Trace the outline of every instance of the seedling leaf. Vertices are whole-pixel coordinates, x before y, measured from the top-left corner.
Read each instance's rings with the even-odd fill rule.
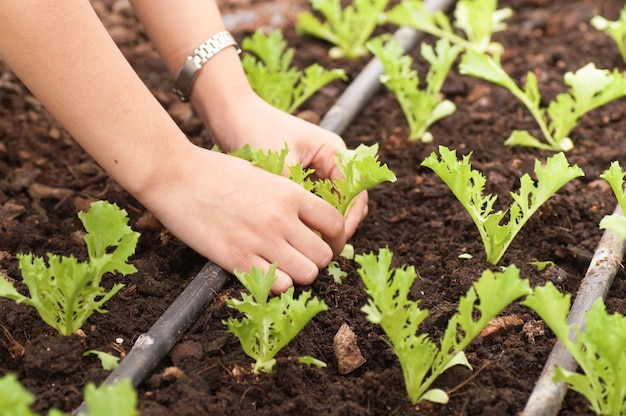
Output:
[[[626,4],[622,10],[621,10],[619,19],[615,21],[611,21],[601,16],[594,16],[591,20],[591,25],[598,30],[606,33],[613,39],[617,46],[624,62],[626,62]]]
[[[378,160],[378,143],[370,146],[362,144],[355,149],[340,149],[335,157],[335,161],[339,170],[344,177],[335,180],[325,179],[314,182],[308,178],[314,173],[314,169],[305,169],[299,164],[288,167],[290,178],[297,183],[302,184],[304,188],[316,194],[335,207],[345,216],[349,209],[355,197],[361,192],[369,189],[386,181],[394,182],[396,178],[392,171],[385,165],[381,164]],[[276,152],[254,149],[247,145],[241,149],[229,154],[242,158],[275,174],[280,174],[284,169],[284,161],[288,151],[287,143],[280,154]]]
[[[112,415],[127,416],[135,416],[139,415],[137,408],[137,395],[129,379],[123,379],[111,384],[102,384],[99,388],[92,383],[87,384],[85,388],[85,402],[89,410],[89,416],[108,416]]]
[[[517,145],[530,146],[553,151],[567,151],[573,149],[573,143],[569,135],[583,115],[614,100],[626,96],[626,79],[617,70],[611,71],[596,68],[594,63],[588,64],[573,73],[569,72],[564,75],[564,84],[570,87],[568,92],[559,94],[545,109],[540,106],[541,98],[538,88],[536,77],[532,72],[528,72],[524,89],[520,89],[504,70],[501,66],[499,59],[473,51],[469,51],[463,56],[459,69],[461,73],[473,76],[488,81],[505,88],[518,98],[531,113],[539,126],[546,142],[541,141],[525,131],[514,131],[504,144],[511,146]]]
[[[100,201],[92,204],[88,212],[78,214],[87,232],[85,236],[89,255],[89,262],[81,263],[74,256],[64,257],[48,253],[48,265],[43,258],[29,254],[18,254],[19,266],[23,276],[23,281],[29,292],[29,296],[21,295],[8,281],[0,278],[0,296],[35,307],[41,318],[62,335],[69,335],[80,328],[93,312],[106,313],[102,306],[124,286],[116,283],[108,293],[99,285],[105,273],[119,272],[124,275],[136,272],[135,267],[127,262],[129,257],[133,254],[140,234],[135,232],[127,225],[128,219],[125,211],[105,201]]]
[[[480,172],[472,169],[469,162],[471,154],[464,156],[461,161],[457,160],[456,153],[443,146],[439,146],[440,160],[434,152],[422,162],[422,166],[432,169],[444,182],[467,211],[478,229],[485,249],[487,261],[493,264],[498,263],[519,231],[542,204],[569,181],[585,174],[577,165],[570,166],[562,152],[547,159],[545,166],[536,160],[534,172],[537,179],[535,183],[527,173],[521,178],[519,193],[509,193],[513,200],[508,211],[509,219],[507,223],[501,224],[506,213],[502,211],[493,211],[497,197],[490,194],[483,195],[486,179]]]
[[[447,40],[441,38],[434,49],[431,45],[423,43],[421,50],[422,56],[428,61],[430,65],[426,78],[426,86],[420,90],[418,73],[411,69],[413,62],[410,56],[405,54],[398,40],[392,39],[385,43],[386,37],[380,36],[369,41],[366,46],[381,62],[384,68],[384,73],[380,78],[381,82],[394,94],[400,105],[410,129],[409,138],[413,140],[432,141],[432,135],[427,131],[430,126],[439,120],[452,114],[457,109],[453,103],[440,97],[441,89],[449,71],[462,49],[460,46],[451,46]]]
[[[450,320],[439,347],[424,334],[417,334],[419,326],[428,315],[428,311],[419,308],[419,300],[413,301],[408,299],[411,286],[417,275],[414,267],[390,268],[393,255],[389,249],[381,249],[377,256],[372,253],[355,256],[355,260],[360,266],[358,272],[362,279],[369,297],[368,303],[362,309],[370,322],[380,325],[385,333],[400,362],[408,395],[413,404],[423,400],[431,400],[440,403],[447,403],[447,394],[441,389],[428,390],[436,378],[452,366],[463,365],[472,369],[463,351],[488,323],[493,318],[516,299],[532,292],[528,281],[519,279],[519,270],[513,266],[509,266],[501,273],[494,273],[487,270],[460,301],[457,312]]]
[[[616,415],[623,414],[626,409],[626,318],[618,313],[608,314],[601,299],[597,299],[585,315],[585,329],[570,324],[566,321],[570,305],[570,295],[562,295],[551,282],[544,286],[535,288],[533,294],[527,297],[522,303],[535,311],[544,321],[577,362],[583,373],[570,372],[559,367],[555,369],[554,382],[566,382],[573,390],[578,392],[589,400],[591,409],[597,414]]]
[[[388,4],[388,0],[355,0],[342,9],[340,0],[310,0],[313,8],[323,16],[324,20],[320,20],[310,12],[303,12],[297,15],[296,28],[298,32],[322,39],[335,46],[329,50],[329,55],[333,58],[355,59],[367,55],[365,44],[378,24],[382,14]]]
[[[36,416],[30,409],[30,407],[35,401],[34,396],[24,388],[17,378],[16,374],[7,374],[0,379],[0,409],[8,416]]]
[[[513,15],[510,8],[497,9],[497,0],[458,0],[454,12],[454,20],[453,24],[442,10],[430,11],[422,0],[405,0],[392,7],[385,15],[385,21],[401,26],[407,26],[446,40],[455,45],[461,46],[465,51],[472,50],[499,55],[503,50],[502,45],[491,40],[493,34],[506,28],[505,20]],[[457,33],[454,28],[460,29],[464,36]]]
[[[347,77],[344,70],[340,69],[327,70],[318,64],[312,64],[302,72],[291,65],[295,51],[288,47],[281,31],[277,29],[266,36],[260,28],[251,36],[244,39],[241,46],[246,52],[242,59],[242,65],[252,87],[260,97],[277,108],[289,113],[294,113],[301,105],[326,84],[338,79],[345,80]]]
[[[245,353],[255,360],[254,371],[272,373],[275,362],[275,355],[296,336],[309,321],[320,312],[327,310],[326,304],[315,297],[311,298],[311,291],[305,291],[298,298],[294,298],[294,288],[292,287],[277,297],[269,298],[271,286],[276,279],[276,264],[272,264],[266,274],[262,269],[254,268],[248,273],[235,272],[236,277],[252,295],[242,293],[242,300],[230,299],[226,301],[227,305],[245,315],[241,318],[231,318],[223,321],[229,331],[238,338]],[[309,358],[304,358],[307,364],[318,363]]]
[[[618,161],[613,161],[608,169],[603,174],[599,175],[608,182],[618,202],[619,207],[622,211],[622,215],[618,214],[612,214],[604,216],[599,225],[600,229],[606,229],[616,233],[620,239],[626,239],[626,218],[624,218],[623,213],[626,212],[626,193],[624,193],[624,178],[626,174],[622,169]]]
[[[104,370],[113,370],[118,367],[119,363],[119,357],[110,354],[102,351],[94,350],[89,350],[85,352],[84,351],[83,356],[91,355],[92,354],[97,356],[100,361],[101,365]]]

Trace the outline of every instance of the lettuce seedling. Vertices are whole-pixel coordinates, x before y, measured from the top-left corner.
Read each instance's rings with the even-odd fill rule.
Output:
[[[483,194],[486,178],[478,171],[472,169],[470,163],[471,153],[463,157],[462,161],[457,160],[456,151],[451,151],[443,146],[439,146],[440,160],[434,152],[422,162],[422,166],[430,168],[443,180],[470,215],[478,230],[486,252],[486,260],[493,264],[497,264],[508,248],[514,238],[528,220],[539,208],[546,201],[564,185],[571,180],[585,174],[577,165],[570,166],[562,152],[547,159],[545,167],[536,159],[534,170],[537,179],[535,183],[527,173],[521,177],[519,193],[509,193],[513,200],[508,212],[508,222],[501,224],[507,213],[500,210],[493,212],[497,196]]]
[[[622,10],[621,10],[619,19],[615,21],[611,21],[601,16],[597,15],[592,18],[590,23],[594,28],[607,34],[613,39],[618,48],[624,62],[626,63],[626,4]]]
[[[611,162],[610,168],[600,175],[604,179],[609,183],[614,194],[623,213],[626,212],[626,195],[624,192],[624,178],[626,174],[622,169],[618,161]],[[626,239],[626,219],[623,215],[615,214],[616,213],[604,216],[599,225],[600,229],[607,229],[617,234],[620,239]]]
[[[113,415],[120,416],[138,416],[137,403],[137,394],[132,385],[130,379],[121,379],[112,384],[103,384],[98,387],[93,383],[88,383],[85,388],[85,403],[89,409],[88,416],[107,416]],[[78,416],[86,416],[88,415],[81,412]]]
[[[23,276],[23,282],[27,286],[30,296],[21,295],[7,279],[0,278],[0,296],[35,307],[43,320],[58,331],[60,335],[67,336],[80,328],[93,312],[106,313],[102,306],[125,285],[116,283],[108,293],[100,284],[104,274],[118,272],[124,275],[135,273],[137,269],[126,261],[134,253],[139,235],[127,225],[128,219],[125,211],[105,201],[100,201],[92,204],[88,212],[78,214],[87,232],[85,236],[89,258],[89,262],[79,262],[74,256],[64,257],[48,253],[48,266],[43,258],[28,254],[18,254],[19,266]]]
[[[235,272],[236,277],[251,294],[242,293],[242,300],[230,299],[226,301],[227,305],[244,314],[242,318],[232,318],[222,321],[239,340],[245,353],[255,360],[254,371],[272,372],[275,361],[275,355],[297,335],[312,318],[320,312],[327,310],[327,305],[315,297],[311,298],[311,291],[305,291],[298,298],[294,298],[294,287],[290,288],[279,296],[269,299],[270,289],[275,280],[276,264],[272,264],[266,274],[260,269],[254,268],[248,273]],[[326,367],[324,363],[311,357],[299,357],[301,362],[322,367]]]
[[[299,33],[317,37],[335,46],[329,50],[329,57],[336,59],[344,57],[351,60],[367,55],[366,43],[379,23],[382,14],[386,8],[389,0],[354,0],[342,10],[341,0],[310,0],[314,10],[318,11],[325,19],[325,21],[320,20],[310,12],[302,12],[297,17],[296,28]]]
[[[361,144],[355,149],[340,149],[335,157],[335,161],[343,177],[334,180],[326,179],[311,181],[310,176],[314,173],[314,169],[304,169],[299,163],[288,167],[289,176],[291,180],[303,186],[306,190],[311,191],[335,207],[345,216],[349,209],[355,197],[360,193],[386,181],[394,182],[397,178],[393,172],[385,165],[378,162],[378,143],[370,146]],[[275,174],[280,174],[284,169],[284,162],[289,150],[286,143],[284,147],[280,152],[269,150],[255,149],[247,145],[239,150],[228,153],[246,160]]]
[[[101,365],[104,370],[114,370],[119,366],[119,362],[120,358],[108,353],[102,351],[94,350],[88,350],[83,353],[83,356],[94,355],[99,359]]]
[[[256,149],[247,144],[241,148],[228,153],[230,155],[246,160],[268,172],[278,175],[282,174],[285,167],[285,160],[289,151],[288,146],[285,142],[283,149],[279,151],[274,151],[270,149],[266,151]]]
[[[355,197],[362,192],[372,188],[384,182],[396,182],[396,176],[385,164],[381,164],[378,160],[378,143],[370,146],[360,144],[356,149],[340,149],[335,159],[337,166],[343,177],[333,180],[327,179],[315,181],[313,192],[335,207],[345,216],[350,208]]]
[[[135,416],[139,414],[137,410],[137,395],[129,379],[123,379],[112,385],[105,384],[97,388],[92,382],[85,387],[85,402],[89,409],[89,416]],[[35,400],[32,394],[25,389],[14,374],[8,374],[0,379],[0,406],[1,414],[5,416],[37,416],[29,409]],[[48,416],[63,416],[67,414],[56,409],[52,409],[48,412]],[[85,416],[85,413],[81,412],[77,416]]]
[[[567,72],[564,77],[564,83],[570,87],[569,92],[560,94],[545,108],[541,108],[541,97],[537,84],[537,79],[533,72],[528,72],[523,90],[504,70],[499,59],[470,50],[463,57],[459,68],[461,73],[483,79],[505,88],[518,98],[531,113],[540,128],[546,142],[543,142],[533,136],[527,131],[515,130],[504,144],[511,146],[527,146],[554,151],[570,151],[574,146],[569,134],[584,114],[626,95],[626,78],[616,70],[612,71],[596,68],[595,64],[589,63],[575,72]]]
[[[420,80],[416,71],[411,69],[413,61],[409,55],[405,55],[399,41],[393,39],[385,43],[385,37],[381,36],[373,39],[367,43],[368,49],[383,63],[384,73],[380,78],[381,83],[393,92],[401,107],[410,129],[409,140],[432,141],[432,134],[427,130],[430,126],[439,120],[450,115],[456,111],[456,107],[451,101],[441,98],[441,89],[451,67],[462,50],[458,45],[453,46],[445,39],[439,39],[434,49],[430,44],[421,43],[421,55],[430,64],[426,77],[426,86],[423,90],[418,89]]]
[[[464,49],[500,55],[504,49],[502,45],[492,41],[492,34],[507,28],[504,20],[512,16],[512,8],[497,9],[497,0],[458,0],[454,12],[454,23],[452,23],[446,14],[441,10],[430,12],[422,0],[405,0],[392,7],[385,15],[385,20],[390,23],[414,28],[442,39],[447,39],[451,44],[460,45]],[[464,35],[458,35],[454,28],[461,30]]]
[[[463,365],[472,369],[465,355],[464,350],[486,325],[506,307],[518,298],[531,292],[528,281],[519,279],[519,271],[513,264],[499,273],[494,273],[489,270],[485,271],[460,301],[456,312],[449,322],[443,337],[438,344],[429,339],[427,334],[417,334],[418,328],[428,315],[428,310],[419,309],[419,300],[414,301],[407,299],[417,274],[413,266],[394,269],[390,268],[393,255],[389,249],[381,249],[377,257],[373,253],[355,256],[355,260],[360,266],[358,272],[363,281],[370,299],[362,309],[367,315],[368,320],[381,326],[402,367],[406,389],[412,404],[424,400],[440,403],[447,403],[449,397],[443,390],[431,387],[434,381],[446,370],[456,365]]]
[[[570,309],[570,295],[562,293],[550,282],[544,286],[537,287],[522,303],[536,312],[576,361],[583,373],[571,372],[560,367],[554,369],[554,382],[563,382],[589,400],[591,410],[597,414],[608,415],[622,415],[626,413],[626,317],[617,313],[608,314],[601,299],[597,299],[586,313],[584,329],[572,324],[567,324],[567,316]]]
[[[35,401],[34,396],[24,388],[17,378],[16,374],[7,374],[0,379],[0,408],[4,414],[12,416],[36,416],[30,409],[30,407]],[[59,415],[63,414],[57,410],[51,410],[49,415]]]
[[[242,59],[243,68],[252,87],[265,101],[286,112],[292,113],[314,94],[324,86],[337,79],[346,80],[347,78],[344,69],[337,69],[327,70],[317,63],[311,65],[302,72],[291,65],[295,51],[291,48],[287,49],[287,43],[279,29],[275,30],[267,35],[260,29],[251,36],[245,38],[242,43],[242,49],[246,52]]]

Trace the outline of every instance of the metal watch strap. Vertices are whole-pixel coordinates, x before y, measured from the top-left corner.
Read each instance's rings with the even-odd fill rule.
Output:
[[[235,46],[239,54],[240,52],[237,43],[231,34],[227,31],[221,31],[214,35],[208,39],[195,49],[193,55],[187,57],[175,80],[173,91],[183,102],[187,102],[189,97],[194,80],[202,66],[212,57],[227,47]]]

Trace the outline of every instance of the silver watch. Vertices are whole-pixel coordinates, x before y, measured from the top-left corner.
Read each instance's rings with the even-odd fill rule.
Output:
[[[208,39],[195,49],[193,55],[187,57],[175,80],[173,91],[183,102],[187,102],[189,97],[194,80],[202,66],[212,57],[227,47],[235,46],[239,54],[240,52],[237,43],[231,34],[227,31],[221,31],[214,35]]]

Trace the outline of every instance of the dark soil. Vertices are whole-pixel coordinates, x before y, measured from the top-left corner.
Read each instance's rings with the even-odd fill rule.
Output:
[[[514,415],[522,410],[555,340],[530,311],[515,304],[503,313],[523,320],[474,341],[466,351],[475,372],[453,367],[437,383],[451,394],[446,406],[425,402],[413,407],[407,398],[399,365],[378,327],[368,322],[360,309],[367,301],[352,261],[340,260],[349,277],[339,286],[324,271],[310,289],[330,307],[317,317],[281,352],[273,375],[253,375],[249,358],[244,355],[236,339],[226,332],[221,320],[233,315],[224,300],[239,293],[243,287],[232,279],[151,377],[139,387],[139,406],[143,415],[255,414],[348,415]],[[15,257],[16,253],[86,255],[77,213],[93,200],[106,199],[128,210],[131,226],[142,233],[133,262],[140,271],[131,277],[108,277],[107,286],[121,280],[127,286],[105,306],[110,313],[93,315],[84,327],[85,336],[59,337],[30,308],[0,298],[0,376],[13,371],[37,399],[33,410],[42,413],[53,406],[69,412],[80,404],[85,383],[103,381],[107,375],[93,356],[81,356],[88,348],[107,351],[119,356],[129,351],[134,339],[150,327],[206,262],[163,229],[145,209],[106,175],[0,62],[0,172],[0,271],[24,290]],[[513,129],[537,129],[529,113],[505,90],[454,72],[447,81],[443,91],[459,110],[433,127],[434,143],[407,142],[408,128],[394,97],[382,88],[343,134],[349,145],[379,142],[381,158],[398,176],[397,183],[381,185],[370,193],[370,213],[351,241],[358,254],[388,247],[395,253],[394,265],[414,265],[420,274],[411,292],[431,314],[421,329],[438,340],[459,299],[489,265],[476,229],[467,213],[437,176],[419,164],[441,144],[463,155],[473,151],[472,164],[488,178],[487,191],[499,196],[498,209],[511,203],[507,192],[517,190],[521,174],[532,171],[535,159],[545,160],[551,153],[534,149],[505,147],[503,143]],[[579,165],[587,176],[569,183],[548,201],[517,236],[499,265],[516,264],[533,285],[554,281],[562,291],[575,294],[603,232],[597,227],[601,218],[612,211],[617,202],[600,175],[613,160],[626,160],[624,102],[619,100],[585,116],[572,135],[575,147],[567,156],[570,163]],[[615,0],[507,0],[500,3],[515,10],[507,30],[496,37],[505,47],[504,69],[521,83],[529,70],[536,73],[545,103],[564,90],[563,75],[593,61],[599,68],[625,68],[612,39],[590,27],[589,20],[595,13],[616,20],[623,2]],[[188,105],[180,103],[170,91],[172,82],[125,1],[101,0],[92,2],[117,43],[149,87],[195,143],[210,147],[210,139]],[[295,11],[308,6],[305,0],[283,2],[234,0],[223,6],[232,32],[240,40],[272,16],[266,10],[278,10],[284,18],[276,20],[296,51],[296,63],[302,67],[318,61],[327,67],[344,67],[353,79],[368,61],[328,61],[325,43],[297,36],[293,28]],[[367,363],[346,376],[339,373],[331,342],[342,323],[351,325]],[[348,84],[333,82],[303,107],[322,117]],[[620,272],[606,302],[610,310],[624,312],[626,289]],[[569,392],[560,415],[589,414],[585,400]],[[328,363],[326,369],[304,368],[294,358],[308,354]],[[557,267],[538,272],[529,261],[554,261]],[[257,19],[251,22],[235,19],[236,13],[254,9]],[[160,376],[171,365],[183,370],[176,378]],[[426,71],[415,50],[419,73]],[[472,258],[458,258],[468,252]]]

